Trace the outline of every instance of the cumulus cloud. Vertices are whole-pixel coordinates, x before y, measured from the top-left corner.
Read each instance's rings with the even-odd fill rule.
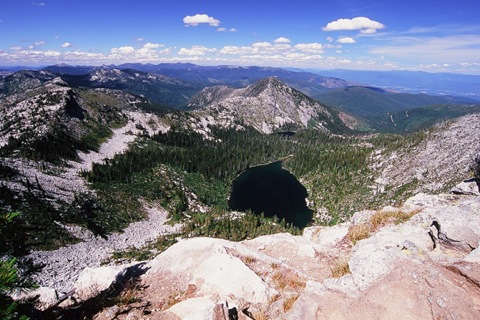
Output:
[[[216,19],[205,14],[196,14],[193,16],[188,16],[188,15],[183,18],[183,21],[186,26],[197,26],[200,24],[208,24],[208,25],[217,27],[220,25],[220,21]]]
[[[232,32],[236,32],[239,31],[235,28],[230,28],[229,31]]]
[[[155,49],[160,47],[164,45],[156,43],[154,43],[146,42],[148,43],[144,44],[143,48],[151,49]]]
[[[291,41],[291,40],[285,37],[280,37],[276,39],[273,41],[276,43],[290,43]]]
[[[113,48],[110,50],[112,54],[130,54],[135,52],[135,48],[131,46],[121,46],[123,47]]]
[[[362,29],[360,32],[360,33],[365,34],[371,34],[376,33],[376,29],[372,28],[368,28],[366,29]]]
[[[296,45],[295,44],[295,49],[307,53],[322,53],[324,52],[323,47],[323,45],[319,43],[300,43]]]
[[[351,44],[356,43],[356,40],[350,37],[342,37],[337,40],[338,43],[347,44]]]
[[[370,19],[366,17],[356,17],[352,19],[339,19],[335,21],[329,23],[321,29],[324,31],[333,31],[354,30],[359,30],[363,33],[375,33],[379,29],[385,28],[385,26],[381,23]]]
[[[135,48],[131,46],[124,46],[116,48],[112,48],[109,55],[107,57],[112,60],[121,61],[153,61],[157,60],[166,55],[171,53],[171,49],[167,48],[162,50],[157,50],[160,48],[165,46],[163,44],[147,42],[139,48]]]
[[[253,51],[251,47],[247,46],[225,46],[218,52],[222,54],[235,55],[249,54]]]
[[[65,42],[60,46],[63,48],[67,48],[71,47],[72,44],[69,42]]]
[[[33,44],[33,45],[37,46],[44,45],[47,43],[44,41],[38,41]]]
[[[204,55],[209,52],[215,52],[216,50],[217,49],[208,48],[204,46],[194,46],[189,49],[185,48],[181,48],[178,53],[178,54],[183,55],[188,55],[192,56],[197,55]]]
[[[268,42],[255,42],[257,43],[253,43],[252,46],[254,48],[268,48],[272,47],[272,44]]]

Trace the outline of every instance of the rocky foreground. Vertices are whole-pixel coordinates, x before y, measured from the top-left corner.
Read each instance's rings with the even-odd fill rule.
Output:
[[[365,211],[356,213],[350,222],[331,227],[312,227],[305,229],[303,235],[279,234],[264,236],[238,243],[214,238],[197,238],[182,240],[151,260],[122,266],[109,266],[85,269],[76,282],[73,294],[58,305],[65,310],[94,302],[95,307],[89,311],[95,319],[420,319],[478,319],[480,311],[480,195],[475,181],[456,187],[455,193],[436,195],[419,194],[409,199],[400,208],[386,207],[379,211]],[[41,292],[40,307],[47,309],[57,302],[58,298],[52,289],[41,288],[36,292]],[[116,291],[118,303],[100,309],[98,297]]]

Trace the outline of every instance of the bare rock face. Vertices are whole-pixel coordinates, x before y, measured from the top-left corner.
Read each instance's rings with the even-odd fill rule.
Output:
[[[460,183],[453,188],[452,187],[451,192],[456,194],[475,195],[480,195],[479,186],[477,181],[473,179],[471,180]]]
[[[144,272],[138,279],[139,285],[134,292],[136,300],[142,303],[141,307],[131,308],[151,319],[417,319],[475,319],[480,311],[480,196],[448,194],[436,195],[418,194],[399,208],[387,207],[382,210],[360,212],[350,222],[332,227],[308,227],[302,236],[279,234],[264,236],[238,243],[213,238],[194,238],[181,241],[142,266]],[[107,277],[91,277],[90,284],[82,283],[84,288],[98,287]],[[129,312],[118,312],[115,319],[127,319]],[[97,319],[106,319],[108,309],[97,315]],[[81,298],[82,288],[76,287],[76,296]],[[109,274],[118,274],[119,269],[111,269]],[[101,275],[90,269],[89,274]]]
[[[270,77],[259,81],[245,88],[234,89],[223,86],[205,88],[194,96],[188,103],[188,107],[193,110],[197,110],[195,114],[215,114],[217,119],[222,123],[222,119],[234,119],[239,120],[263,133],[271,133],[287,125],[299,128],[315,128],[328,133],[335,127],[346,127],[334,112],[300,92],[284,84],[275,77]]]
[[[376,185],[378,192],[392,195],[403,186],[408,186],[413,195],[422,192],[435,193],[446,192],[456,184],[478,168],[471,165],[475,158],[479,159],[478,155],[480,151],[480,114],[471,114],[435,126],[425,133],[421,141],[412,141],[402,148],[389,152],[379,152],[373,157],[374,167],[379,173],[376,180]]]

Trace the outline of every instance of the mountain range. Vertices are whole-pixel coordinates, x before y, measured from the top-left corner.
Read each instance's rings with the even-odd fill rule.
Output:
[[[402,93],[422,93],[432,95],[452,95],[468,97],[478,100],[480,99],[480,76],[472,74],[436,73],[432,73],[417,71],[373,71],[351,70],[340,70],[311,70],[311,72],[317,73],[327,77],[337,77],[364,84],[363,85],[379,87],[390,91]]]
[[[412,194],[446,192],[468,177],[478,152],[480,107],[472,98],[401,93],[344,80],[273,68],[243,67],[202,67],[189,64],[167,65],[133,65],[92,67],[52,66],[39,71],[23,70],[0,77],[0,213],[19,212],[10,225],[0,224],[0,253],[18,257],[23,275],[38,283],[42,302],[51,297],[46,307],[36,306],[32,314],[47,317],[56,312],[66,318],[103,311],[100,317],[122,319],[135,310],[162,318],[167,315],[184,318],[199,312],[221,315],[223,308],[244,310],[244,318],[260,319],[262,309],[273,318],[299,318],[307,313],[314,318],[323,304],[314,301],[348,296],[349,303],[361,303],[357,297],[382,295],[389,287],[382,276],[399,280],[396,293],[409,292],[408,300],[432,288],[430,280],[413,289],[403,279],[403,271],[417,280],[435,270],[451,281],[477,282],[478,252],[471,249],[478,244],[478,233],[467,224],[478,209],[476,178],[454,190],[461,195],[430,196],[420,195],[405,202]],[[233,180],[251,168],[273,163],[280,164],[305,191],[301,199],[308,208],[307,227],[302,230],[284,220],[247,211],[238,213],[228,206]],[[420,308],[426,297],[407,314],[445,316],[447,301],[467,301],[464,308],[447,308],[467,314],[479,307],[468,298],[478,294],[476,287],[466,293],[455,286],[443,284],[434,291],[440,309],[425,310]],[[378,308],[377,302],[367,304],[387,317],[397,311],[397,296]],[[108,287],[118,275],[135,274],[116,289],[99,292],[104,284]],[[217,277],[233,270],[242,271],[233,284]],[[278,191],[270,180],[269,188],[288,201],[290,192]],[[339,279],[332,277],[337,264],[345,269]],[[174,259],[191,262],[198,267],[177,266]],[[332,308],[346,315],[350,308],[341,305]],[[461,237],[450,241],[440,230],[440,224],[451,237]],[[152,270],[144,274],[151,279],[139,278],[144,266]],[[148,304],[135,305],[140,300],[155,303],[155,309]],[[408,268],[399,269],[395,263],[408,263]],[[462,219],[451,219],[460,208]],[[258,287],[268,293],[257,298]],[[147,260],[159,256],[149,263],[129,261]],[[221,306],[227,300],[236,306]]]
[[[369,131],[402,133],[425,127],[435,122],[468,113],[477,112],[479,103],[476,99],[474,82],[475,76],[452,75],[452,79],[458,87],[463,83],[474,92],[470,95],[463,95],[461,89],[457,95],[435,95],[399,92],[389,89],[384,89],[338,78],[322,76],[311,72],[292,71],[278,68],[223,66],[202,66],[186,63],[176,64],[126,64],[118,66],[72,66],[63,64],[46,67],[34,77],[38,83],[58,76],[71,87],[94,88],[107,88],[125,91],[149,99],[151,107],[159,112],[165,112],[168,108],[180,110],[187,109],[198,102],[200,96],[209,91],[209,87],[226,86],[232,89],[244,88],[266,78],[273,77],[308,96],[318,100],[324,107],[328,106],[349,120],[349,125],[353,128]],[[22,71],[13,75],[4,77],[0,84],[0,95],[9,93],[9,90],[22,90],[17,83],[22,72],[24,76],[35,71]],[[354,72],[354,79],[363,79],[369,83],[377,78],[396,84],[396,73],[368,73]],[[408,75],[410,84],[427,77],[446,79],[446,75],[403,73],[398,81],[405,82]],[[349,76],[349,73],[341,71],[335,73],[331,72],[325,74]],[[443,112],[430,112],[434,109]],[[359,75],[371,75],[363,78]],[[410,113],[404,111],[416,109]],[[435,92],[434,87],[428,92]],[[408,117],[409,113],[416,118]]]

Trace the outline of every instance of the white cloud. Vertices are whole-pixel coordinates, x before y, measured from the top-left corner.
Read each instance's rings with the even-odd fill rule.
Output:
[[[333,38],[329,36],[330,37],[328,37],[325,39],[329,42],[333,42]]]
[[[113,48],[110,50],[112,54],[130,54],[135,52],[135,48],[134,48],[130,46],[124,46],[117,48]]]
[[[385,26],[381,23],[370,19],[366,17],[356,17],[352,19],[339,19],[335,21],[329,23],[321,29],[324,31],[331,31],[352,30],[361,30],[362,33],[375,33],[379,29],[385,28]]]
[[[293,47],[289,44],[285,43],[278,43],[276,44],[275,44],[273,49],[276,51],[286,51],[291,49]]]
[[[70,42],[66,42],[62,44],[61,47],[63,48],[67,48],[71,47],[72,44]]]
[[[356,40],[350,37],[342,37],[337,40],[338,43],[347,44],[351,44],[356,43]]]
[[[319,43],[300,43],[296,45],[295,44],[295,49],[296,49],[303,52],[310,53],[322,53],[324,52],[323,45]]]
[[[144,44],[143,48],[152,49],[154,49],[164,46],[163,44],[154,43],[146,42],[148,43]]]
[[[57,57],[61,55],[61,53],[57,51],[50,50],[42,52],[44,54],[48,57]]]
[[[110,51],[110,55],[105,56],[109,59],[117,61],[129,61],[127,62],[137,61],[141,62],[148,61],[155,61],[161,59],[162,57],[171,53],[171,48],[166,48],[162,50],[157,50],[165,45],[162,44],[147,42],[140,48],[135,48],[131,46],[124,46],[116,48],[112,48]]]
[[[36,46],[44,45],[47,43],[44,41],[38,41],[33,44]]]
[[[364,34],[372,34],[376,33],[376,29],[372,28],[368,28],[367,29],[363,29],[359,32],[361,33]]]
[[[14,50],[17,51],[22,49],[22,47],[18,46],[13,46],[15,47],[10,47],[10,50]]]
[[[178,54],[183,55],[191,55],[189,56],[198,55],[204,55],[209,52],[215,52],[216,50],[217,49],[208,48],[204,46],[194,46],[189,49],[185,48],[181,48],[178,53]]]
[[[285,37],[280,37],[276,39],[275,38],[274,43],[291,43],[291,40]]]
[[[247,46],[226,46],[219,50],[219,53],[223,54],[234,55],[238,55],[249,54],[253,51],[251,47]]]
[[[216,31],[221,32],[237,32],[237,29],[235,28],[231,28],[227,30],[227,28],[221,27],[216,29],[218,30]]]
[[[257,43],[253,43],[252,46],[254,48],[268,48],[272,47],[272,44],[268,42],[255,42]]]
[[[220,25],[220,21],[216,19],[205,14],[197,14],[193,16],[188,16],[188,15],[183,18],[183,21],[186,26],[197,26],[200,24],[208,24],[208,25],[217,27]]]

